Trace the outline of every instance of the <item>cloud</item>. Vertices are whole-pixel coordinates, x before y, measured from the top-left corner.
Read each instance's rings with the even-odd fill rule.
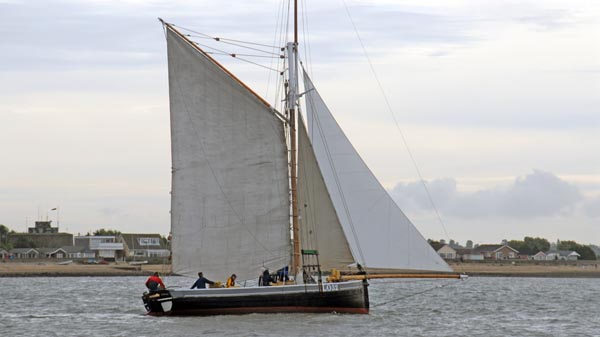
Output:
[[[457,183],[455,179],[449,178],[434,180],[425,184],[439,212],[446,215],[462,218],[484,218],[495,217],[521,219],[528,219],[542,217],[573,214],[576,210],[579,203],[583,198],[582,194],[577,187],[561,179],[554,174],[534,169],[533,173],[517,178],[510,186],[503,188],[493,188],[469,192],[462,192],[457,189]],[[400,207],[408,209],[417,209],[422,212],[432,211],[431,203],[422,183],[415,182],[406,184],[399,183],[390,192]],[[590,212],[594,212],[598,208],[590,207]]]
[[[600,197],[597,197],[591,200],[590,200],[584,204],[583,209],[585,213],[589,216],[597,218],[600,218]]]

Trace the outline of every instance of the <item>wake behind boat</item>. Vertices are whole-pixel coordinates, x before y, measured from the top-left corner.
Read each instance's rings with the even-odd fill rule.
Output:
[[[280,112],[231,73],[178,28],[161,20],[165,29],[168,53],[172,154],[171,229],[173,273],[192,277],[199,271],[222,279],[235,272],[240,280],[255,280],[261,268],[290,271],[282,275],[283,281],[264,287],[209,289],[168,289],[144,294],[143,301],[150,315],[198,315],[283,312],[322,312],[369,313],[368,283],[365,274],[359,281],[345,281],[334,272],[354,263],[370,268],[424,272],[428,271],[451,272],[450,268],[428,244],[368,168],[338,125],[307,74],[303,73],[304,92],[300,94],[297,25],[295,20],[294,39],[283,48],[281,71],[285,85],[284,110]],[[301,101],[306,108],[307,124],[299,113]],[[324,281],[322,270],[335,271]]]

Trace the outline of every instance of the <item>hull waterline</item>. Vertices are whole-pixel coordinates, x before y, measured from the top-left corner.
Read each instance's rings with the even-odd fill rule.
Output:
[[[369,313],[368,285],[367,281],[354,281],[352,282],[326,283],[320,288],[317,284],[250,288],[208,289],[194,290],[164,290],[153,293],[146,293],[142,298],[149,315],[199,316],[259,313],[332,313],[365,314]]]

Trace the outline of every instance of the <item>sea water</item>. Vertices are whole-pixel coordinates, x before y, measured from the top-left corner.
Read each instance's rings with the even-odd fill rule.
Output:
[[[214,336],[467,336],[600,336],[600,279],[540,278],[470,278],[466,281],[454,280],[375,280],[370,282],[371,313],[366,315],[328,314],[255,314],[236,316],[187,317],[157,317],[147,316],[141,300],[145,277],[29,277],[25,278],[0,278],[0,336]],[[167,277],[163,280],[169,286],[190,286],[194,280],[180,277]]]

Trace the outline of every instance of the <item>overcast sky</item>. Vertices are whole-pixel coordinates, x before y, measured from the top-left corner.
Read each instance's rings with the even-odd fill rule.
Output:
[[[369,166],[426,238],[490,243],[533,236],[600,244],[600,3],[596,1],[345,1],[393,111],[388,109],[341,0],[327,1],[308,1],[305,22],[310,34],[302,40],[301,54],[322,96]],[[60,228],[76,234],[106,228],[129,232],[169,233],[170,149],[166,49],[163,31],[157,17],[201,33],[273,45],[281,1],[211,1],[0,1],[0,223],[20,232],[38,218],[58,220],[54,207],[60,207]],[[270,71],[231,59],[218,58],[267,99],[273,99],[274,80]],[[404,146],[394,120],[398,122],[442,220],[441,224]]]

